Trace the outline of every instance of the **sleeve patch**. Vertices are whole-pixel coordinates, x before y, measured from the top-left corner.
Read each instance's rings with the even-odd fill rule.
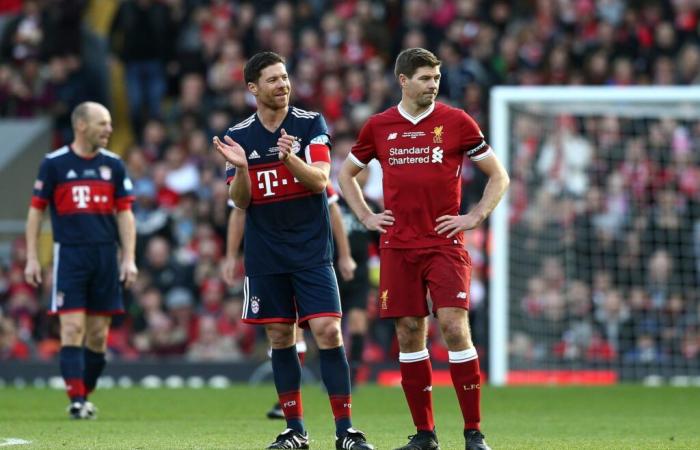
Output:
[[[329,139],[328,135],[324,134],[317,136],[310,141],[311,144],[321,144],[326,145],[330,143],[330,139]]]

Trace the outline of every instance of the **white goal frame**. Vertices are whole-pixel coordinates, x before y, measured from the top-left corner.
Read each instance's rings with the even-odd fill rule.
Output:
[[[683,104],[700,103],[700,86],[686,86],[588,87],[542,86],[520,87],[497,86],[490,90],[490,144],[505,167],[509,167],[511,105],[533,103],[545,105],[584,103],[598,103],[613,104],[617,102],[621,105],[628,106],[635,104],[674,104],[681,108]],[[509,312],[508,283],[509,234],[508,229],[508,192],[491,216],[491,239],[494,244],[491,256],[489,318],[489,381],[491,385],[502,386],[507,384],[508,366],[508,316]]]

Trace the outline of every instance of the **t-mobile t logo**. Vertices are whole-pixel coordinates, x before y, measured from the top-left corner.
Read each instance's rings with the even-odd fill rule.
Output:
[[[275,193],[272,188],[276,188],[280,185],[285,186],[289,184],[289,180],[285,178],[278,179],[277,170],[274,169],[270,170],[262,170],[257,173],[258,186],[263,192],[264,190],[263,197],[275,196]],[[295,182],[299,181],[295,178],[293,178],[294,183]]]
[[[77,208],[84,209],[88,207],[88,203],[90,200],[90,186],[73,186],[72,189],[73,201],[77,204]]]

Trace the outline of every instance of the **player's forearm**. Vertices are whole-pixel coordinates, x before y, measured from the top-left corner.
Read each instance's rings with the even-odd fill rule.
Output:
[[[117,222],[122,254],[122,261],[135,262],[135,248],[136,238],[135,221],[133,213],[131,210],[125,210],[117,213]]]
[[[510,182],[508,174],[504,171],[500,171],[489,178],[481,199],[471,212],[478,215],[484,220],[488,217],[498,204],[503,196]]]
[[[226,258],[234,258],[237,256],[243,236],[244,225],[245,221],[245,211],[235,207],[231,212],[229,218],[227,229]]]
[[[336,202],[328,206],[329,208],[332,232],[334,237],[339,258],[346,258],[351,256],[350,246],[346,230],[344,225],[340,208]]]
[[[27,259],[32,260],[38,260],[38,245],[39,233],[43,216],[43,211],[33,207],[29,207],[25,232]]]
[[[229,191],[229,195],[231,199],[238,208],[244,209],[249,206],[251,198],[251,183],[248,168],[242,168],[238,167],[236,171],[236,175],[230,185]]]
[[[365,201],[360,187],[355,177],[355,174],[350,173],[347,165],[353,163],[346,161],[341,169],[338,179],[345,200],[355,215],[363,222],[363,220],[373,213]]]
[[[313,193],[320,193],[324,191],[329,181],[329,168],[327,170],[308,164],[304,161],[292,153],[284,162],[284,163],[297,180]]]

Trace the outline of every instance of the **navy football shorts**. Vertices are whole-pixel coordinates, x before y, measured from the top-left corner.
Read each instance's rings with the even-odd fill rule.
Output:
[[[54,247],[53,274],[54,280],[50,313],[57,314],[76,312],[85,312],[92,315],[109,315],[120,314],[124,312],[121,284],[119,280],[119,267],[117,259],[117,244],[71,245],[64,245],[56,243]]]
[[[341,317],[341,312],[337,281],[333,267],[329,265],[302,270],[291,273],[266,275],[246,277],[244,287],[244,301],[242,318],[245,323],[259,324],[270,323],[293,323],[297,321],[300,326],[306,327],[310,319],[326,316]]]

